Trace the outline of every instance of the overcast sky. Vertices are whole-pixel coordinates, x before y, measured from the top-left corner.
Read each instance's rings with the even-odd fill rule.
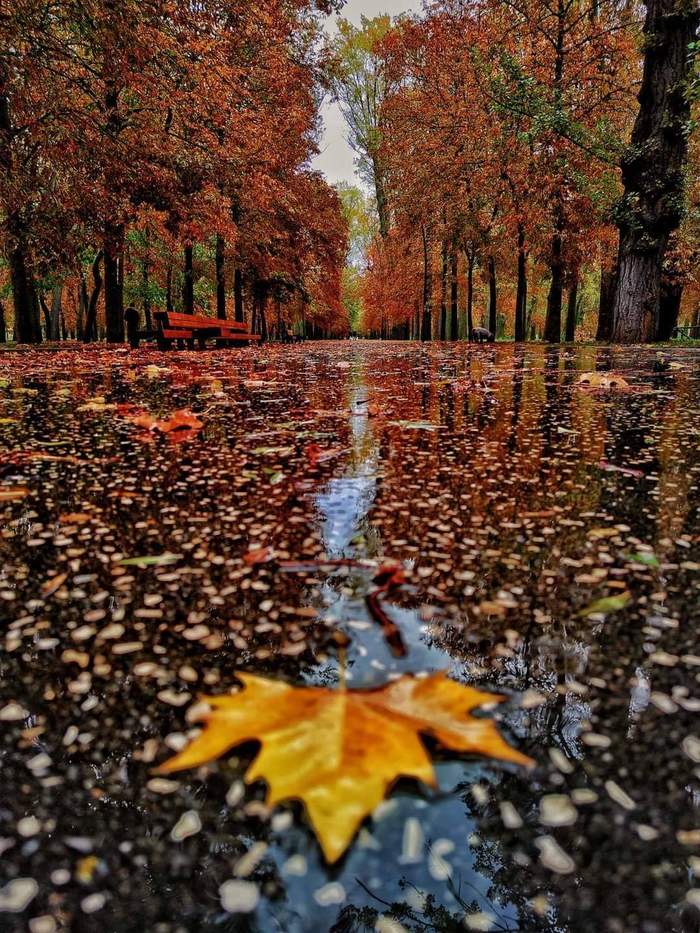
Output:
[[[326,103],[322,111],[324,130],[320,154],[314,162],[314,167],[323,172],[332,184],[342,180],[350,182],[356,182],[353,163],[354,155],[346,140],[346,126],[337,105]],[[362,15],[372,17],[382,14],[389,14],[393,16],[406,12],[418,12],[421,7],[420,0],[347,0],[341,15],[359,27]],[[329,32],[333,33],[335,17],[330,17],[327,26]]]

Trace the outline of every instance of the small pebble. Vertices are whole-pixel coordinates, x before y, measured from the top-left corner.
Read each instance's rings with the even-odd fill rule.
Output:
[[[2,888],[0,888],[0,912],[11,912],[18,913],[24,911],[38,893],[39,888],[35,878],[17,878],[9,882]]]
[[[260,899],[260,891],[256,884],[243,880],[233,879],[225,882],[219,887],[219,895],[223,909],[230,913],[250,913],[256,909]]]
[[[176,842],[180,842],[191,836],[200,832],[202,828],[201,820],[197,811],[193,810],[189,810],[182,814],[180,818],[171,831],[170,838]]]
[[[573,860],[559,845],[552,836],[545,835],[535,839],[535,843],[540,851],[540,861],[545,867],[558,874],[571,874],[575,869],[575,864]]]
[[[331,882],[318,889],[313,893],[314,900],[322,907],[342,904],[346,899],[346,893],[344,888],[339,882]]]

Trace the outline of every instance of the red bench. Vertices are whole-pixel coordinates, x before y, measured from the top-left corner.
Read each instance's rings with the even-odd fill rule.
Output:
[[[215,339],[218,345],[222,345],[260,340],[260,335],[250,333],[246,323],[201,316],[170,312],[156,312],[154,315],[158,328],[155,334],[159,349],[170,349],[175,341],[183,341],[192,349],[196,340],[203,349],[207,339]]]

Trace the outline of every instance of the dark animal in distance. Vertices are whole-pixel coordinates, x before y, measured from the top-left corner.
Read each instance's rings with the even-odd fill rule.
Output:
[[[472,330],[470,340],[479,343],[487,342],[491,343],[495,341],[495,335],[486,328],[482,327],[474,327]]]

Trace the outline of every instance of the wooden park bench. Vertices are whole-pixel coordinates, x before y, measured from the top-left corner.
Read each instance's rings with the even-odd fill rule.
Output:
[[[260,340],[260,335],[250,333],[246,323],[201,316],[170,312],[155,312],[154,317],[158,329],[154,332],[142,332],[138,335],[146,339],[156,339],[159,349],[171,349],[175,340],[190,348],[194,348],[196,342],[203,349],[208,339],[216,340],[217,346]]]

